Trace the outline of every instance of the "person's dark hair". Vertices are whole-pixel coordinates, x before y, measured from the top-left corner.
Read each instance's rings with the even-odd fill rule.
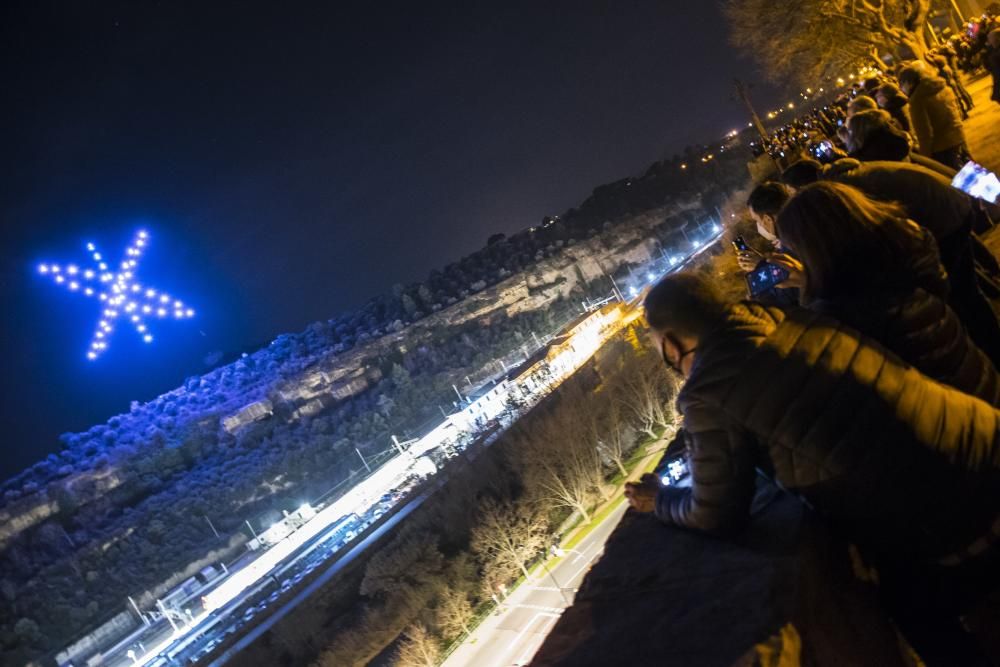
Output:
[[[906,86],[911,88],[917,85],[923,77],[922,73],[919,67],[914,65],[906,65],[899,70],[897,79],[901,87]]]
[[[807,279],[804,294],[807,300],[832,298],[841,295],[865,293],[876,286],[882,290],[911,285],[914,280],[908,264],[913,255],[925,241],[921,229],[907,218],[904,210],[899,204],[874,201],[854,187],[834,182],[822,181],[801,189],[789,202],[777,218],[776,228],[779,239],[804,265]]]
[[[848,115],[853,115],[865,110],[876,109],[878,108],[877,102],[873,98],[866,95],[859,95],[848,104]]]
[[[768,181],[754,188],[747,201],[748,208],[758,215],[767,215],[776,216],[792,195],[786,186],[776,181]]]
[[[820,175],[823,169],[823,165],[819,161],[812,158],[803,158],[794,163],[784,170],[781,175],[781,181],[790,186],[796,188],[801,188],[819,180]]]
[[[900,101],[905,104],[908,101],[906,96],[896,84],[892,82],[885,82],[877,89],[876,94],[884,96],[889,102],[896,101]]]
[[[888,112],[880,109],[873,109],[857,113],[848,120],[846,125],[849,131],[849,139],[847,143],[847,147],[850,153],[854,154],[867,147],[877,148],[876,144],[880,144],[884,147],[891,147],[890,154],[865,159],[902,160],[909,155],[910,147],[905,134],[894,126],[892,118]]]
[[[700,337],[712,331],[724,321],[728,304],[711,279],[701,274],[684,272],[666,276],[651,289],[644,300],[645,317],[650,327],[658,331],[669,331],[677,334]]]
[[[867,94],[871,94],[877,89],[878,89],[882,82],[878,77],[870,77],[863,82],[863,87]]]

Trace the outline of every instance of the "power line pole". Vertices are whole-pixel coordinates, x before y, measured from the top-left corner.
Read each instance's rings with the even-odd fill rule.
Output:
[[[362,461],[365,467],[370,474],[371,470],[371,469],[369,465],[361,453],[358,449],[359,448],[355,448],[355,450]]]
[[[214,534],[217,539],[221,539],[221,537],[219,533],[214,526],[210,519],[206,514],[204,517]]]
[[[768,134],[761,120],[757,114],[752,104],[745,86],[740,79],[734,79],[734,81],[738,95],[746,107],[750,115],[753,125],[762,141],[766,143],[768,139]]]
[[[247,525],[251,532],[255,540],[259,538],[258,537],[249,521],[245,520],[246,525]]]

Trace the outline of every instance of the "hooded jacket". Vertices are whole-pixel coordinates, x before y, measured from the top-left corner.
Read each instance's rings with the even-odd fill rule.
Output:
[[[911,125],[917,141],[917,152],[929,156],[966,143],[960,113],[955,95],[943,79],[936,77],[928,77],[921,80],[909,96],[909,105]]]
[[[663,487],[657,496],[656,516],[666,523],[719,533],[733,532],[747,520],[757,469],[808,502],[849,537],[876,557],[918,559],[930,562],[965,548],[988,531],[1000,507],[1000,484],[996,474],[1000,448],[1000,412],[984,402],[933,381],[845,325],[807,310],[780,311],[745,302],[731,307],[724,323],[702,338],[687,381],[676,400],[687,429],[692,488]]]

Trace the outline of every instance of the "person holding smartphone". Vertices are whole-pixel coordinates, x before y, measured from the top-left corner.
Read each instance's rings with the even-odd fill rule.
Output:
[[[775,220],[779,212],[792,195],[790,189],[778,182],[768,182],[759,186],[752,191],[747,203],[748,211],[756,226],[758,232],[771,246],[770,251],[760,252],[748,245],[743,237],[738,237],[734,244],[737,255],[737,262],[741,269],[749,274],[762,269],[761,264],[766,263],[780,268],[787,276],[767,291],[750,295],[755,299],[777,305],[789,305],[797,303],[799,299],[799,290],[803,285],[803,276],[800,263],[783,249],[775,231]]]
[[[645,313],[656,352],[668,368],[686,378],[675,403],[683,416],[691,483],[687,489],[664,484],[652,474],[626,484],[625,494],[633,511],[650,513],[666,524],[735,537],[751,519],[756,477],[762,474],[805,501],[824,519],[848,537],[878,569],[880,593],[894,621],[926,665],[989,664],[961,621],[961,615],[1000,589],[1000,544],[993,537],[1000,506],[1000,484],[995,473],[1000,462],[1000,410],[928,378],[871,339],[836,320],[807,310],[768,307],[753,302],[729,303],[711,278],[695,273],[678,273],[665,276],[645,297]]]

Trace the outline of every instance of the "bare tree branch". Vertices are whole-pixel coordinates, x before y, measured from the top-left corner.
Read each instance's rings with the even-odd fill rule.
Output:
[[[436,667],[440,659],[440,645],[437,639],[423,625],[418,623],[409,627],[405,633],[398,649],[396,657],[396,667]]]

